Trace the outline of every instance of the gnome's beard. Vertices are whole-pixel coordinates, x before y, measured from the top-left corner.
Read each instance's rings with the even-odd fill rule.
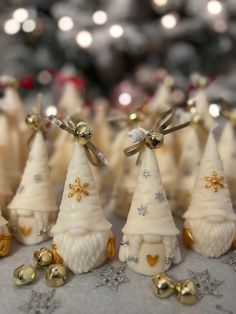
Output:
[[[106,257],[106,249],[107,243],[111,235],[111,231],[102,231],[98,232],[90,232],[83,236],[74,236],[67,232],[60,234],[56,234],[54,237],[54,242],[57,246],[59,252],[66,266],[76,274],[87,272],[90,270],[99,266],[105,261]]]
[[[218,223],[214,222],[210,222],[206,219],[187,219],[185,223],[186,226],[189,227],[192,233],[194,240],[193,248],[204,256],[209,257],[218,257],[228,251],[231,245],[235,235],[235,222],[227,221]]]

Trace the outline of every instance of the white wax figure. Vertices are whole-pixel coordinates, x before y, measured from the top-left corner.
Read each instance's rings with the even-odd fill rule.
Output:
[[[11,235],[9,232],[7,225],[7,220],[4,219],[1,213],[1,209],[0,212],[0,257],[2,257],[8,255],[10,248],[11,239]]]
[[[108,245],[113,236],[111,230],[111,225],[104,216],[96,186],[87,157],[84,147],[75,141],[72,157],[70,161],[64,188],[63,196],[57,221],[52,230],[53,240],[64,263],[73,273],[78,274],[87,272],[102,265],[108,257],[107,252]]]
[[[36,244],[44,241],[50,238],[49,232],[52,226],[55,222],[56,216],[58,210],[48,167],[48,159],[45,144],[42,133],[39,129],[34,136],[28,160],[19,186],[16,194],[8,206],[9,214],[9,224],[13,229],[15,238],[20,242],[27,245]]]
[[[173,192],[174,205],[173,210],[174,214],[179,215],[181,218],[183,214],[187,209],[190,203],[191,196],[193,187],[200,162],[202,156],[202,152],[200,147],[198,135],[195,127],[189,126],[186,131],[185,140],[177,169],[174,185]]]
[[[218,146],[224,169],[227,180],[231,198],[232,202],[235,207],[236,204],[236,171],[235,173],[236,165],[236,146],[235,131],[233,125],[228,121],[226,121],[219,141]]]
[[[164,272],[173,264],[178,264],[181,260],[180,252],[177,240],[177,236],[179,232],[175,225],[169,206],[163,186],[157,161],[155,151],[146,148],[144,152],[141,167],[139,173],[138,182],[134,193],[131,206],[126,223],[122,231],[124,235],[120,246],[119,257],[120,261],[125,262],[132,270],[145,275],[153,276],[160,272]]]
[[[229,250],[235,238],[236,226],[236,216],[233,210],[228,188],[227,182],[220,157],[214,137],[214,135],[210,132],[204,154],[198,171],[193,190],[190,206],[183,216],[185,219],[183,233],[184,241],[196,251],[207,257],[218,257]]]

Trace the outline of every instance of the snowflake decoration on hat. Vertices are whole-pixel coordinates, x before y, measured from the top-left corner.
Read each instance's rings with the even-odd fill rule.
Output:
[[[33,176],[34,181],[37,183],[41,182],[42,180],[42,176],[39,174],[37,174]]]
[[[86,183],[81,184],[79,177],[77,177],[74,184],[69,184],[70,193],[69,191],[68,196],[70,198],[74,196],[76,196],[77,201],[80,202],[81,200],[82,195],[87,196],[89,195],[89,191],[88,193],[87,189],[89,185],[90,184]]]
[[[150,175],[151,177],[151,172],[145,169],[146,170],[142,171],[142,176],[145,178],[149,177]]]
[[[141,205],[141,206],[137,208],[137,210],[139,214],[139,215],[144,216],[148,213],[147,208],[147,206],[145,206]]]
[[[214,192],[218,192],[220,188],[224,188],[224,184],[222,182],[224,181],[224,177],[222,176],[220,177],[219,178],[217,173],[218,172],[214,171],[212,172],[212,176],[205,176],[204,178],[206,182],[207,182],[205,186],[206,188],[210,188],[212,187],[214,188]]]
[[[156,192],[155,195],[155,199],[156,199],[160,202],[162,202],[166,199],[165,194],[166,193],[160,192]]]

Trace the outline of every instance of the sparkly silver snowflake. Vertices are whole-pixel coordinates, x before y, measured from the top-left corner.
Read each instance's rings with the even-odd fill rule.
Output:
[[[39,174],[37,174],[33,176],[34,181],[37,182],[37,183],[42,181],[42,176]]]
[[[217,289],[219,288],[218,287],[224,283],[224,281],[220,281],[214,278],[210,273],[208,269],[207,269],[202,272],[195,272],[191,270],[188,270],[189,275],[190,277],[193,281],[196,286],[198,299],[200,299],[206,295],[212,295],[217,297],[221,297],[222,295]]]
[[[141,205],[141,206],[137,208],[137,210],[139,214],[139,215],[144,216],[147,214],[148,214],[147,207],[148,206],[145,206]]]
[[[54,300],[55,290],[56,289],[54,289],[47,292],[41,293],[33,290],[29,302],[18,308],[25,313],[34,314],[50,314],[54,312],[58,307],[59,309],[60,303],[56,300]]]
[[[108,264],[99,269],[93,271],[99,276],[99,277],[96,284],[96,288],[103,286],[106,286],[112,288],[112,289],[117,291],[119,286],[119,285],[129,282],[129,279],[126,277],[125,272],[125,268],[127,267]]]
[[[221,261],[224,263],[231,265],[236,264],[236,250],[235,250],[228,252],[228,253],[223,256],[222,255]]]
[[[20,185],[17,190],[17,193],[20,193],[18,194],[22,193],[25,189],[26,188],[22,185]]]
[[[163,202],[166,198],[165,193],[161,192],[156,192],[155,195],[155,200],[156,198],[159,202]]]
[[[145,171],[142,171],[142,176],[145,178],[149,177],[150,175],[151,177],[151,172],[147,170],[143,170]]]

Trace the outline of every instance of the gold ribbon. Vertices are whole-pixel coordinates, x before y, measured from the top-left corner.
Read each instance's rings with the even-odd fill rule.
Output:
[[[149,149],[153,149],[161,147],[163,144],[164,139],[164,135],[174,132],[190,125],[190,121],[187,122],[177,126],[167,129],[166,128],[171,124],[173,120],[175,115],[175,109],[171,109],[161,114],[160,118],[157,120],[151,129],[145,136],[141,141],[136,144],[130,146],[124,150],[125,156],[129,157],[137,153],[139,153],[136,163],[136,164],[140,164],[143,153],[147,146]]]
[[[62,129],[73,135],[74,135],[75,139],[82,145],[84,146],[87,157],[92,165],[96,166],[100,166],[108,163],[107,159],[105,157],[94,144],[90,141],[92,134],[90,129],[86,123],[85,122],[81,122],[76,125],[74,123],[70,118],[67,123],[59,119],[54,115],[51,115],[47,118],[55,125],[56,125]]]

